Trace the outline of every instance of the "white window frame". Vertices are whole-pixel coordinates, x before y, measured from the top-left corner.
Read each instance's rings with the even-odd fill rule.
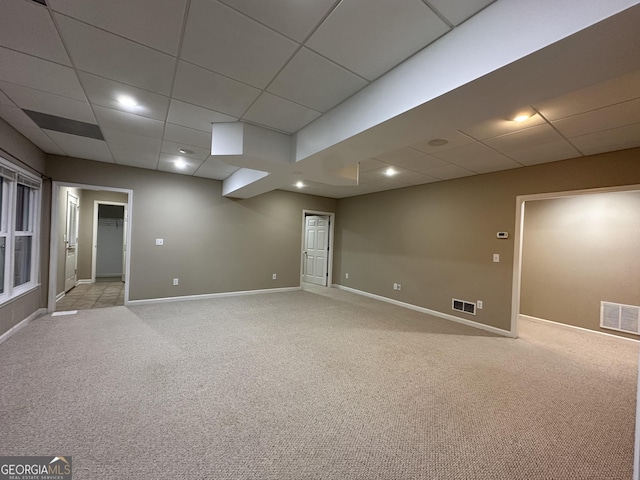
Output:
[[[40,274],[40,225],[42,180],[31,173],[0,157],[0,179],[3,183],[2,196],[2,220],[0,224],[0,237],[5,237],[4,292],[0,294],[0,305],[5,303],[38,287]],[[31,263],[28,281],[18,286],[14,286],[15,260],[15,238],[21,236],[28,236],[32,238],[31,245]],[[16,233],[16,197],[19,183],[25,185],[30,188],[29,210],[29,222],[26,230]]]

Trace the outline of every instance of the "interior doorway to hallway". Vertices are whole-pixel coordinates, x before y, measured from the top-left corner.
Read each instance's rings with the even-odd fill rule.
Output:
[[[326,287],[332,285],[332,272],[333,260],[332,256],[333,234],[333,230],[335,218],[335,214],[330,212],[306,211],[303,211],[303,226],[301,264],[301,281],[310,284]]]
[[[50,255],[48,311],[88,309],[128,304],[129,289],[128,278],[130,259],[129,250],[132,194],[130,190],[57,182],[53,182],[52,195],[52,216]],[[70,242],[73,246],[74,262],[73,271],[68,256]],[[75,216],[69,214],[69,198],[75,199]]]

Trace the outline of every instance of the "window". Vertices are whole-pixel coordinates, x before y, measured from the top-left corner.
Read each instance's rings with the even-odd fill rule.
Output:
[[[39,230],[40,180],[32,176],[0,157],[0,304],[37,286],[39,245],[38,238]]]

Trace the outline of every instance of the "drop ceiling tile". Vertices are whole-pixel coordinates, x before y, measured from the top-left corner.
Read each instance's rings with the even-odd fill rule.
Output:
[[[132,114],[99,106],[94,106],[94,111],[100,127],[103,128],[122,131],[128,133],[157,138],[161,138],[163,134],[164,123],[160,121]]]
[[[640,147],[640,122],[634,124],[608,130],[601,131],[581,136],[571,138],[570,140],[583,154],[588,155],[636,147]]]
[[[21,108],[88,123],[95,124],[96,121],[90,106],[87,102],[60,96],[5,82],[0,82],[0,88]]]
[[[163,140],[161,150],[163,153],[181,157],[186,160],[190,159],[194,161],[198,160],[202,161],[206,159],[211,155],[211,149],[203,148],[191,145],[185,145],[184,143],[180,143]],[[192,154],[185,154],[178,151],[182,148],[187,149],[193,152]]]
[[[501,154],[496,153],[490,157],[467,159],[456,162],[457,165],[471,171],[480,174],[516,168],[520,167],[523,165]]]
[[[565,137],[574,137],[625,126],[626,125],[637,123],[640,118],[640,98],[633,100],[577,115],[552,122],[553,124]]]
[[[458,25],[495,1],[496,0],[429,0],[429,3],[441,13],[452,25]]]
[[[509,157],[524,165],[533,165],[543,163],[547,163],[581,156],[579,152],[569,143],[564,138],[556,141],[535,145],[531,145],[521,149],[512,150],[508,154]]]
[[[424,156],[407,159],[396,164],[401,167],[406,169],[424,174],[427,171],[436,167],[447,165],[447,162],[430,155],[422,155]]]
[[[410,159],[420,157],[425,155],[421,152],[409,147],[403,147],[393,151],[378,155],[377,154],[375,158],[386,163],[395,164]]]
[[[53,141],[57,144],[70,156],[78,158],[110,163],[114,163],[111,153],[105,141],[58,132],[52,131],[46,131],[47,135],[51,137]]]
[[[500,152],[507,154],[512,151],[536,146],[540,144],[560,141],[562,138],[552,126],[546,123],[539,125],[503,135],[484,140],[483,143]]]
[[[278,75],[268,89],[270,92],[321,112],[326,112],[368,84],[367,81],[303,47]]]
[[[101,0],[47,0],[53,10],[159,50],[172,55],[177,54],[186,3],[186,0],[110,0],[106,2]]]
[[[428,154],[433,154],[468,144],[474,142],[475,140],[468,136],[457,131],[452,131],[445,135],[440,135],[426,139],[423,141],[411,145],[412,148]],[[448,141],[447,144],[439,146],[433,146],[429,145],[429,142],[435,139],[443,139]]]
[[[164,96],[84,72],[78,72],[78,76],[83,86],[89,100],[92,104],[136,114],[142,116],[164,121],[166,117],[169,103],[169,98]],[[121,95],[125,95],[133,98],[137,101],[138,105],[134,107],[126,107],[120,104],[116,99]]]
[[[16,130],[31,141],[43,151],[47,153],[61,155],[66,155],[66,153],[46,135],[44,131],[37,126],[21,109],[15,106],[5,105],[0,105],[0,117],[4,120]]]
[[[193,175],[203,162],[204,161],[192,158],[186,158],[179,156],[165,154],[161,154],[157,170],[186,175]],[[185,165],[181,169],[175,164],[179,161],[182,161]]]
[[[445,180],[464,177],[469,176],[475,173],[459,166],[451,164],[438,167],[431,169],[427,172],[427,175],[437,178],[441,180]]]
[[[461,132],[472,137],[474,139],[481,140],[525,129],[546,123],[543,118],[536,114],[522,122],[517,122],[508,119],[508,114],[503,118],[495,118],[470,126],[460,129]]]
[[[273,78],[298,48],[298,44],[221,3],[208,0],[192,0],[186,27],[181,54],[182,59],[254,86],[264,88]]]
[[[0,16],[0,45],[61,64],[71,65],[70,61],[47,8],[32,2],[21,0],[2,0],[2,12]]]
[[[198,169],[194,174],[194,176],[219,180],[223,180],[240,168],[228,165],[215,158],[210,156]]]
[[[208,150],[210,155],[211,145],[211,132],[206,132],[172,124],[166,124],[164,138],[165,140],[185,145],[196,146]]]
[[[321,115],[320,113],[276,96],[264,92],[260,97],[247,112],[243,118],[261,125],[289,133],[295,132],[317,118]]]
[[[368,79],[373,80],[447,32],[449,28],[430,8],[420,1],[410,0],[347,0],[341,2],[306,43],[308,47],[350,70]]]
[[[260,94],[260,90],[191,64],[180,61],[174,87],[173,97],[218,112],[236,117],[240,117]]]
[[[579,114],[624,102],[640,97],[640,70],[590,87],[585,88],[564,96],[535,105],[537,109],[549,120],[556,120]]]
[[[85,71],[154,92],[166,95],[170,94],[176,58],[158,51],[77,21],[62,15],[56,14],[56,21],[60,27],[62,36],[77,69]]]
[[[183,102],[178,100],[172,99],[170,103],[169,112],[167,120],[169,123],[187,127],[211,134],[211,124],[215,122],[221,123],[226,122],[236,122],[238,118],[194,105]]]
[[[359,164],[359,171],[361,174],[370,170],[374,170],[388,166],[388,164],[374,158],[370,158],[362,161]]]
[[[157,162],[160,151],[160,145],[147,146],[143,148],[139,146],[132,146],[114,143],[108,143],[113,156],[117,163],[124,160],[133,159],[148,161],[153,161]]]
[[[160,138],[156,138],[130,133],[126,131],[114,130],[107,128],[102,128],[101,130],[105,139],[110,146],[116,144],[136,149],[153,151],[157,155],[160,150],[162,140]]]
[[[15,106],[15,105],[0,89],[0,105],[2,105]],[[1,85],[0,87],[1,89]]]
[[[220,0],[224,3],[242,12],[252,18],[276,30],[298,42],[302,42],[335,4],[335,0],[316,0],[312,1],[284,0],[273,2],[266,2],[262,0]]]
[[[431,156],[452,164],[456,164],[462,161],[465,161],[479,159],[487,159],[496,155],[496,152],[490,148],[478,142],[466,144],[458,147],[432,154]]]
[[[0,47],[0,65],[4,66],[0,70],[0,80],[21,85],[35,89],[80,100],[87,100],[74,72],[71,68]]]

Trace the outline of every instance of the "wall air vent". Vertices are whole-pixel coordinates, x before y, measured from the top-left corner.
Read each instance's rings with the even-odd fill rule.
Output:
[[[98,125],[88,123],[47,114],[24,109],[23,111],[41,128],[44,129],[100,140],[105,140]]]
[[[476,315],[476,304],[474,303],[456,299],[452,299],[452,309],[454,310],[473,315]]]
[[[640,335],[640,306],[634,306],[609,302],[602,301],[600,312],[600,326],[602,328]]]

